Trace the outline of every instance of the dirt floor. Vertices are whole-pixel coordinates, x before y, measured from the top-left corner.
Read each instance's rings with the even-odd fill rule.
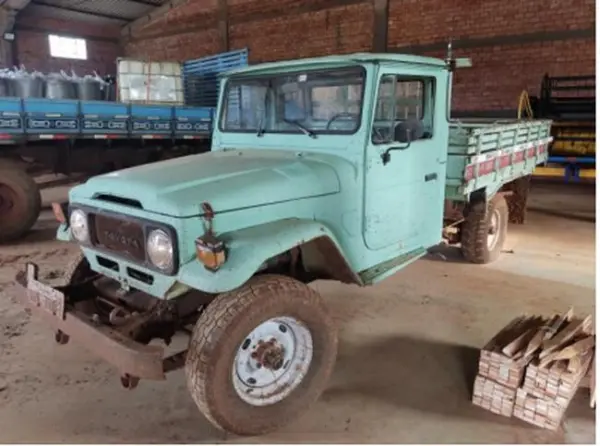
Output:
[[[136,391],[123,390],[114,371],[74,342],[62,347],[54,343],[52,332],[40,321],[27,315],[11,298],[10,285],[13,276],[26,260],[41,263],[45,277],[58,277],[74,247],[53,240],[55,224],[47,210],[32,233],[20,244],[0,248],[0,442],[66,443],[281,442],[474,443],[594,443],[594,413],[588,406],[587,395],[582,391],[574,401],[562,428],[554,433],[488,414],[470,404],[470,390],[477,359],[477,351],[491,336],[517,314],[563,312],[573,304],[577,313],[593,313],[595,290],[595,213],[593,188],[535,185],[526,226],[511,226],[505,255],[490,267],[464,264],[452,249],[420,261],[377,286],[366,289],[326,282],[314,284],[327,300],[340,328],[340,350],[335,373],[324,395],[310,411],[278,433],[259,438],[239,438],[217,432],[200,416],[187,392],[182,371],[173,373],[165,383],[142,382]]]

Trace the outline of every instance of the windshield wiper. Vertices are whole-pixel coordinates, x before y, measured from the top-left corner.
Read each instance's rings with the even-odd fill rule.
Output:
[[[295,125],[297,127],[305,134],[314,139],[316,139],[316,134],[312,131],[300,123],[299,121],[286,119],[284,117],[283,121],[289,124]]]
[[[267,112],[267,108],[269,97],[269,93],[273,92],[272,81],[270,78],[267,84],[263,101],[263,106],[264,112],[259,123],[256,135],[259,137],[263,136],[266,130],[265,128],[265,124]]]
[[[264,135],[265,131],[265,129],[263,123],[264,119],[261,119],[256,135],[256,136],[260,137]]]

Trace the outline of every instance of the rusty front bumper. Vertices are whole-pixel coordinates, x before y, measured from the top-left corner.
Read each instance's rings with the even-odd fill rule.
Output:
[[[108,326],[97,324],[87,315],[74,309],[69,308],[65,301],[65,294],[58,290],[42,283],[37,280],[37,266],[33,264],[27,264],[26,271],[18,274],[16,279],[18,284],[17,297],[21,303],[44,319],[59,332],[75,339],[93,353],[114,366],[123,374],[142,379],[164,380],[166,369],[172,368],[163,359],[164,351],[163,347],[146,345],[139,343]]]

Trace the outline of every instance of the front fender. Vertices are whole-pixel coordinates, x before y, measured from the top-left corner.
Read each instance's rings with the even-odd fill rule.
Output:
[[[345,257],[340,245],[331,231],[324,224],[310,220],[287,219],[220,235],[228,247],[228,257],[226,263],[216,272],[210,272],[199,262],[194,260],[186,264],[181,268],[178,281],[192,288],[211,293],[222,293],[238,288],[251,278],[265,261],[294,247],[302,245],[312,240],[323,237],[328,237],[341,255]]]

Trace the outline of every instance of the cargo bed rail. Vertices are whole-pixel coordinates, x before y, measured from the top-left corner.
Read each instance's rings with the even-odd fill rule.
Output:
[[[547,163],[548,157],[548,146],[553,139],[550,133],[552,122],[548,120],[502,120],[498,121],[472,120],[468,121],[454,121],[450,123],[450,129],[446,186],[446,195],[456,199],[466,199],[469,193],[483,188],[492,195],[505,184],[520,177],[530,175],[538,165]]]
[[[58,100],[40,99],[0,98],[0,140],[4,142],[27,140],[46,140],[80,138],[103,139],[202,139],[210,137],[214,112],[213,107],[199,107],[141,104],[130,104],[102,101]]]

